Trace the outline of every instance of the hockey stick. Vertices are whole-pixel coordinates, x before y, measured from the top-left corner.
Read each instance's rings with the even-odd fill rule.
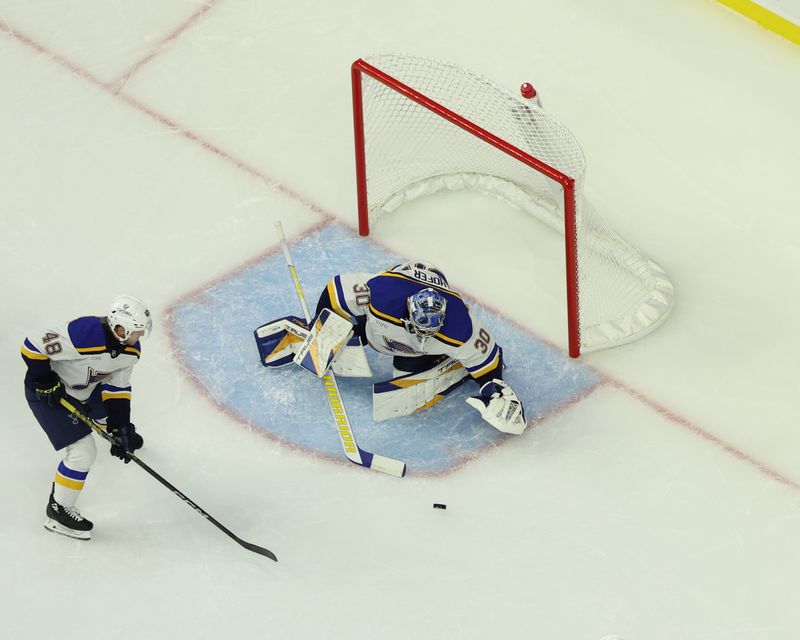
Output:
[[[329,371],[321,379],[343,449],[347,458],[353,463],[397,477],[403,477],[406,472],[406,464],[402,461],[368,452],[360,448],[357,443],[334,375]],[[311,325],[311,315],[305,299],[300,281],[295,268],[283,230],[281,222],[277,221],[275,225],[291,277],[307,323]]]
[[[244,548],[256,553],[267,557],[277,562],[275,554],[267,549],[245,541],[238,537],[156,472],[134,454],[126,451],[126,456],[138,465],[192,508]],[[83,422],[108,442],[114,443],[114,439],[92,420],[81,412],[65,398],[61,398],[60,402],[70,413]]]

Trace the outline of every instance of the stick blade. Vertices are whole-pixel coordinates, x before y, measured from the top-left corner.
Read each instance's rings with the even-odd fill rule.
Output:
[[[267,549],[240,539],[237,539],[237,542],[243,547],[253,552],[266,557],[276,562],[278,561],[276,556],[274,553]]]
[[[346,455],[350,461],[361,466],[387,474],[399,478],[405,476],[407,468],[405,462],[395,459],[368,452],[358,447],[357,454],[346,451]]]
[[[370,468],[383,473],[396,477],[404,477],[406,473],[406,463],[402,461],[379,455],[373,454],[372,459],[370,464]]]

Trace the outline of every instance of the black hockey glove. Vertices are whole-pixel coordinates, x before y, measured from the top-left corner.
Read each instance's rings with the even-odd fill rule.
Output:
[[[129,452],[132,452],[143,445],[143,439],[135,431],[134,424],[123,425],[107,426],[107,433],[111,436],[112,440],[110,451],[111,455],[120,458],[126,464],[130,462]]]
[[[130,433],[128,437],[129,445],[129,451],[133,452],[137,450],[142,448],[144,443],[142,436],[136,432],[134,424],[129,425],[130,429]]]
[[[34,381],[34,391],[39,402],[44,402],[51,407],[58,407],[60,404],[60,399],[66,396],[64,387],[61,381],[54,372],[50,377],[40,380]]]

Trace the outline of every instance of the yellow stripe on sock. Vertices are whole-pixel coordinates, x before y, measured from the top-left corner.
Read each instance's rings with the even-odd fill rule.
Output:
[[[64,476],[57,472],[55,478],[55,483],[66,488],[79,491],[84,487],[85,481],[81,481],[68,478]]]

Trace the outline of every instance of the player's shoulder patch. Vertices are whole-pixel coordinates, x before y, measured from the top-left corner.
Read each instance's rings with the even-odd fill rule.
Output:
[[[67,328],[70,340],[77,352],[83,354],[100,353],[106,350],[106,342],[105,333],[101,318],[96,316],[88,316],[75,319],[69,323]]]

